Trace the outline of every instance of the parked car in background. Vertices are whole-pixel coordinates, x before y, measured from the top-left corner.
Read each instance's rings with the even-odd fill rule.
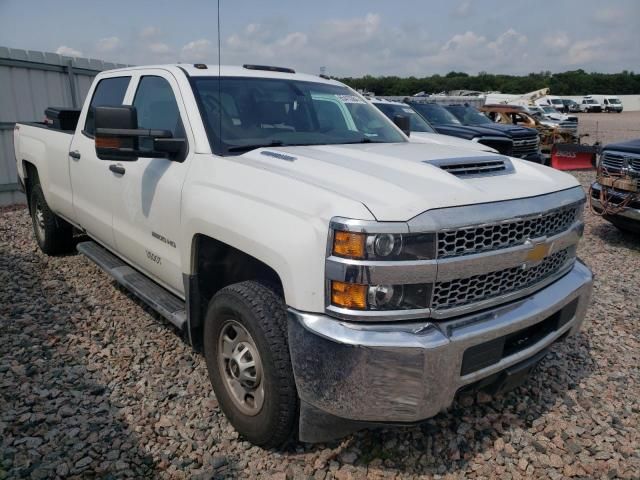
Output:
[[[460,391],[488,388],[499,393],[523,382],[552,345],[581,330],[592,288],[592,274],[576,255],[583,229],[584,190],[572,175],[507,156],[446,146],[411,143],[399,128],[355,91],[340,82],[279,67],[175,64],[104,71],[96,76],[81,110],[52,112],[55,123],[16,123],[13,140],[19,183],[27,195],[36,243],[45,254],[60,254],[74,250],[73,227],[90,237],[76,248],[179,329],[195,349],[202,351],[217,403],[243,439],[266,448],[280,447],[293,437],[308,442],[325,442],[369,426],[418,423],[449,408]],[[116,320],[136,324],[138,317]],[[40,281],[37,270],[29,281]]]
[[[575,101],[571,99],[562,99],[562,100],[564,107],[563,111],[566,113],[576,113],[580,112],[580,105]]]
[[[598,113],[603,111],[602,105],[599,101],[594,98],[590,96],[585,96],[582,100],[580,104],[580,111],[586,113]]]
[[[599,160],[596,181],[592,184],[590,197],[591,207],[619,229],[640,234],[640,138],[630,141],[608,144],[603,149]]]
[[[496,149],[478,142],[476,142],[448,135],[439,134],[429,123],[408,104],[399,102],[395,102],[376,98],[370,98],[369,101],[392,121],[399,116],[404,116],[408,117],[410,124],[410,141],[417,143],[429,143],[476,150],[498,153]]]
[[[409,105],[425,119],[435,129],[437,133],[448,135],[483,144],[492,148],[505,155],[512,155],[513,151],[513,141],[510,136],[493,128],[487,128],[483,126],[465,126],[450,112],[441,105],[422,101],[417,101],[410,97],[404,101]]]
[[[535,129],[517,125],[511,125],[495,123],[485,115],[473,107],[461,104],[455,104],[444,107],[457,118],[463,125],[486,128],[508,135],[513,140],[513,145],[512,156],[539,163],[543,163],[543,157],[540,150],[540,139],[538,133]]]

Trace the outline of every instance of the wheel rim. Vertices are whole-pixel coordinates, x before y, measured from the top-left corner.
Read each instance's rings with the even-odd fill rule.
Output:
[[[44,239],[45,231],[45,223],[44,214],[40,202],[36,202],[34,208],[34,222],[36,233],[39,239]]]
[[[218,342],[218,365],[227,390],[236,407],[243,413],[250,416],[258,415],[264,403],[264,392],[263,371],[260,356],[254,340],[244,326],[235,320],[230,319],[225,321],[220,332]]]

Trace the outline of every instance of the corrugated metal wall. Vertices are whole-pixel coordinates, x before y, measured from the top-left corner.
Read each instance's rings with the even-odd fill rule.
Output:
[[[25,200],[17,190],[15,161],[13,147],[13,128],[16,121],[43,121],[45,108],[49,106],[75,107],[80,108],[88,91],[94,76],[101,71],[125,66],[94,59],[66,57],[53,53],[12,49],[0,46],[0,205],[5,205]]]

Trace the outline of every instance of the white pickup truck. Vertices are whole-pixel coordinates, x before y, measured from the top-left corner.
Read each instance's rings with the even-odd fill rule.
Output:
[[[369,425],[417,423],[449,407],[459,391],[480,388],[506,390],[524,379],[550,345],[580,330],[591,291],[592,275],[575,254],[583,229],[584,191],[572,176],[543,166],[493,153],[441,145],[410,143],[400,129],[359,94],[339,82],[273,66],[221,67],[200,64],[138,67],[103,72],[96,77],[81,111],[49,110],[52,123],[17,123],[14,134],[19,181],[26,192],[37,242],[47,255],[72,250],[74,229],[91,238],[76,248],[180,329],[195,348],[203,350],[213,388],[224,413],[244,438],[264,447],[278,446],[295,436],[304,441],[325,441]]]

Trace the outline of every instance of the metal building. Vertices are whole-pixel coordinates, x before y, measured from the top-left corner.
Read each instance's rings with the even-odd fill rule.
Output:
[[[16,121],[43,121],[44,111],[48,106],[81,107],[94,76],[101,71],[126,66],[87,58],[73,58],[52,53],[9,48],[0,46],[0,206],[24,201],[24,196],[18,191],[17,176],[13,146],[13,129]]]

